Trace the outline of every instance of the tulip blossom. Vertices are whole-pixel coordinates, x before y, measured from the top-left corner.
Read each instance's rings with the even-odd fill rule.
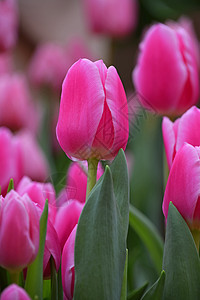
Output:
[[[40,181],[45,181],[45,180],[48,176],[49,166],[46,158],[35,137],[31,132],[27,130],[23,130],[23,131],[18,132],[16,136],[15,137],[15,143],[17,151],[18,159],[18,171],[20,175],[21,178],[25,175],[29,177],[33,180]]]
[[[58,202],[58,206],[60,206],[70,199],[75,199],[83,203],[84,203],[86,199],[87,179],[87,170],[88,168],[86,163],[82,161],[81,166],[78,162],[73,162],[70,166],[67,173],[66,187],[62,190],[59,196]],[[97,180],[100,178],[103,173],[103,170],[100,164],[98,165],[97,174]]]
[[[174,158],[179,149],[182,147],[185,142],[186,142],[194,146],[200,146],[200,136],[199,132],[200,124],[200,110],[196,107],[192,107],[173,123],[166,117],[163,118],[162,126],[163,136],[168,165],[170,170]]]
[[[47,86],[51,88],[55,91],[60,91],[61,85],[67,71],[69,67],[69,61],[68,57],[67,52],[64,46],[58,44],[52,43],[46,43],[38,46],[31,60],[29,67],[29,76],[32,83],[37,87]]]
[[[77,224],[72,231],[64,246],[63,252],[62,255],[61,269],[62,277],[62,282],[64,293],[68,300],[72,300],[73,299],[74,285],[75,278],[74,261],[74,256],[75,238],[76,236]]]
[[[1,54],[0,55],[0,76],[4,75],[8,73],[12,73],[10,72],[13,71],[13,64],[11,55],[8,53],[3,53]]]
[[[0,1],[0,52],[2,51],[6,51],[12,49],[15,45],[17,40],[18,20],[17,0],[3,0],[5,1]]]
[[[0,126],[6,126],[10,128],[10,129],[14,131],[18,130],[22,128],[29,128],[31,131],[36,132],[38,125],[39,118],[38,111],[31,97],[27,82],[24,76],[20,74],[8,74],[1,76],[0,85]]]
[[[193,45],[197,43],[194,36],[179,23],[167,23],[170,25],[159,24],[155,24],[147,31],[141,44],[140,45],[140,52],[137,64],[133,72],[133,81],[143,106],[160,114],[172,116],[177,116],[183,113],[198,101],[199,91],[199,81],[197,55]]]
[[[58,236],[60,242],[61,250],[63,249],[64,245],[68,238],[71,232],[75,226],[77,224],[84,205],[78,201],[76,200],[69,200],[69,201],[65,203],[60,207],[56,216],[55,224],[55,228],[57,232]]]
[[[37,204],[40,208],[43,211],[46,199],[48,200],[48,219],[54,224],[57,209],[56,206],[56,197],[54,188],[51,183],[43,183],[31,181],[31,179],[25,176],[22,179],[19,183],[16,190],[21,196],[25,194],[27,194],[33,202]]]
[[[138,4],[136,0],[108,0],[104,1],[100,0],[84,0],[84,6],[90,28],[95,32],[117,37],[123,36],[129,34],[135,27],[137,23],[138,15]]]
[[[200,147],[195,147],[189,144],[185,143],[182,147],[177,153],[173,162],[172,166],[170,170],[169,176],[164,196],[163,205],[163,212],[166,219],[168,214],[168,209],[170,201],[174,204],[180,213],[187,222],[191,229],[200,229],[200,165]]]
[[[24,268],[34,260],[37,254],[39,246],[39,216],[35,205],[30,199],[27,195],[19,196],[19,194],[12,190],[6,195],[0,207],[0,246],[0,265],[5,268],[9,270],[16,271],[22,270]]]
[[[8,128],[4,127],[0,127],[0,146],[1,144],[0,151],[0,179],[1,193],[4,195],[6,193],[10,179],[13,178],[15,182],[18,180],[19,174],[18,175],[17,161],[16,148],[13,139],[14,139],[12,134]]]
[[[31,300],[31,299],[24,289],[15,284],[11,284],[3,291],[0,297],[0,300]]]
[[[61,102],[60,107],[58,122],[56,130],[58,140],[62,148],[69,158],[84,160],[91,158],[102,159],[113,159],[117,154],[120,148],[125,149],[127,144],[129,131],[128,122],[128,111],[126,95],[121,81],[116,70],[113,66],[107,68],[102,60],[92,62],[86,59],[80,59],[69,69],[62,86]]]

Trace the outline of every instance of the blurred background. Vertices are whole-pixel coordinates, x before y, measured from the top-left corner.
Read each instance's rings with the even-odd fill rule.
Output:
[[[19,0],[16,7],[19,22],[16,41],[4,55],[8,56],[9,66],[6,72],[10,73],[14,72],[25,75],[32,100],[39,109],[36,133],[36,138],[49,163],[49,170],[45,175],[45,180],[53,183],[58,194],[65,184],[66,172],[70,162],[57,143],[55,133],[61,89],[61,83],[68,69],[77,59],[86,57],[92,60],[103,59],[106,65],[114,65],[117,69],[125,88],[129,102],[130,128],[130,136],[127,148],[127,158],[129,166],[130,186],[130,202],[144,213],[156,226],[164,238],[164,220],[162,212],[163,186],[163,159],[164,151],[161,127],[162,118],[143,109],[138,102],[134,92],[134,88],[132,80],[132,73],[137,60],[139,44],[146,29],[152,24],[158,22],[164,22],[170,19],[177,20],[182,16],[186,16],[191,19],[196,35],[200,39],[200,2],[196,0],[132,0],[131,6],[127,8],[126,21],[130,17],[129,23],[123,28],[121,23],[114,27],[115,16],[112,21],[112,14],[120,15],[123,10],[120,6],[108,7],[101,18],[104,24],[94,24],[92,19],[96,13],[95,8],[89,8],[92,1],[74,0]],[[158,275],[146,249],[134,231],[130,228],[128,239],[129,256],[128,281],[128,289],[132,290],[147,282],[152,283],[157,279]],[[106,26],[106,18],[110,18],[112,22]],[[15,133],[16,129],[11,127]]]

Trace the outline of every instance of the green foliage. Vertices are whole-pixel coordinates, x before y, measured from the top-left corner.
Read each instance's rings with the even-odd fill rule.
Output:
[[[156,282],[153,285],[144,295],[141,299],[142,300],[162,300],[163,293],[165,280],[165,273],[166,272],[162,271],[160,276]]]

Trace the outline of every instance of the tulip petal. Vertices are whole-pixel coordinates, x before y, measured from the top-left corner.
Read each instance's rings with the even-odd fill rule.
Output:
[[[176,155],[171,168],[165,192],[163,203],[163,212],[166,218],[167,218],[169,202],[172,201],[181,214],[188,222],[192,222],[193,217],[198,198],[200,194],[200,161],[197,149],[189,144],[185,143]]]
[[[141,96],[142,105],[155,111],[159,108],[159,112],[173,112],[180,98],[187,79],[187,72],[185,63],[179,49],[179,45],[175,31],[164,24],[153,25],[147,33],[145,39],[140,45],[141,54],[140,55],[138,64],[134,70],[133,74],[133,78],[136,89]],[[170,79],[170,85],[169,82],[169,77]]]
[[[94,63],[86,59],[81,59],[70,68],[63,83],[59,117],[57,127],[56,129],[58,141],[63,149],[69,157],[75,157],[80,159],[89,157],[91,147],[103,112],[105,95],[101,79],[98,68]]]
[[[128,140],[129,132],[129,128],[128,111],[127,100],[125,92],[122,83],[116,70],[113,66],[108,68],[107,76],[105,84],[106,96],[106,100],[107,104],[112,116],[112,121],[114,128],[114,138],[112,146],[110,149],[110,152],[107,157],[108,158],[115,156],[118,152],[121,147],[124,151]]]

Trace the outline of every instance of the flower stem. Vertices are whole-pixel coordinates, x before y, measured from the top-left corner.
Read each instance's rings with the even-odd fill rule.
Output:
[[[87,199],[89,195],[89,194],[96,183],[97,171],[98,163],[99,161],[95,158],[89,158],[88,161],[88,170],[87,185],[86,200],[87,202]]]
[[[198,254],[199,254],[199,250],[200,238],[200,231],[196,229],[192,229],[194,230],[191,230],[192,235],[197,249]]]
[[[20,272],[16,271],[17,272],[10,271],[9,274],[10,281],[11,283],[15,283],[15,284],[19,285]]]

